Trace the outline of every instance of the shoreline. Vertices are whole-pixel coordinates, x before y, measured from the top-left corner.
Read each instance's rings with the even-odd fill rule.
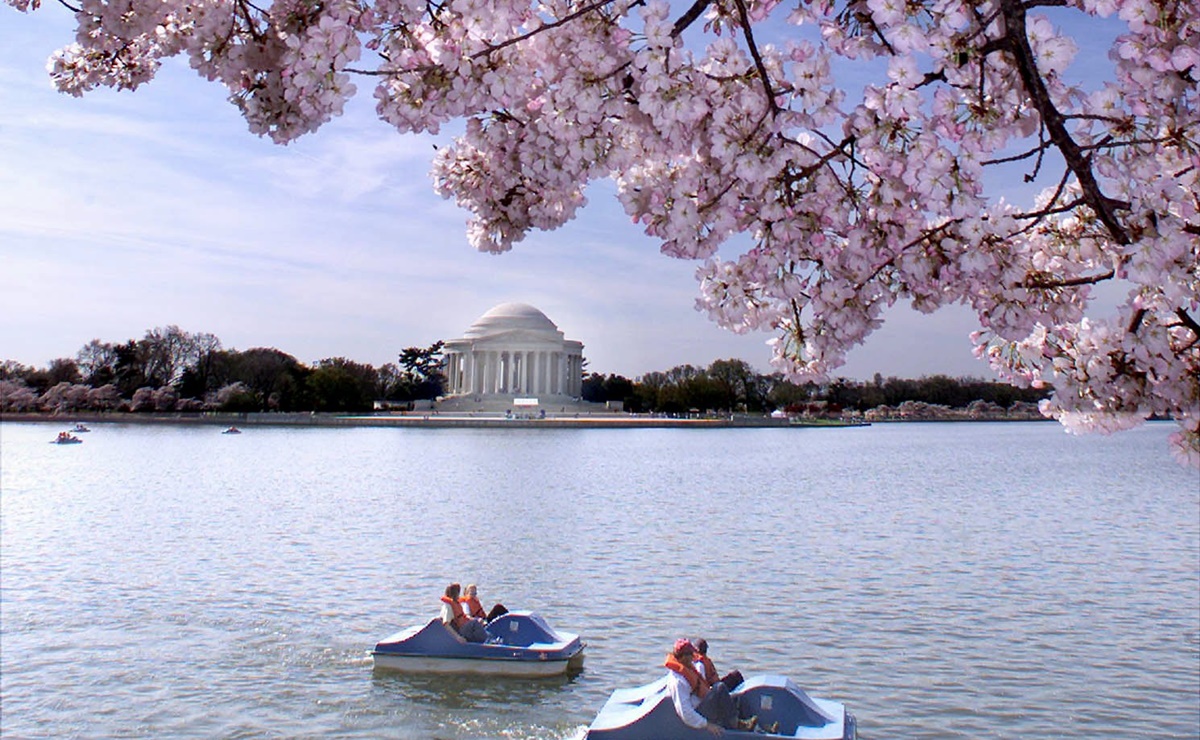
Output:
[[[446,428],[595,429],[668,428],[685,429],[842,428],[865,427],[875,424],[1005,422],[1052,422],[1049,418],[1038,416],[983,416],[975,418],[953,415],[916,418],[844,419],[806,418],[783,419],[754,414],[693,417],[677,417],[615,413],[547,413],[545,417],[509,416],[496,412],[439,412],[301,413],[259,412],[247,413],[205,412],[91,412],[70,413],[0,413],[0,422],[62,424],[89,423],[204,425],[218,427],[286,426],[291,427],[388,427],[442,429]]]
[[[803,419],[790,420],[754,415],[684,418],[623,414],[593,414],[583,413],[547,414],[543,418],[508,416],[494,412],[437,413],[427,412],[346,414],[328,413],[228,413],[206,412],[184,413],[79,412],[75,413],[1,413],[0,422],[21,422],[73,424],[78,422],[91,423],[168,424],[250,427],[257,426],[326,427],[478,428],[523,428],[557,429],[566,428],[684,428],[695,429],[718,428],[840,428],[869,426],[871,422],[851,420]]]

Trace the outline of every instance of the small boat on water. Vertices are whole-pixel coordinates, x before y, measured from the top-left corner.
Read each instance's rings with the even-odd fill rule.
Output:
[[[800,738],[808,740],[857,740],[857,722],[842,703],[810,696],[786,677],[775,675],[762,675],[746,679],[732,694],[737,699],[740,718],[757,717],[757,727],[747,730],[725,729],[721,737],[748,740],[762,740],[766,738]],[[676,714],[665,677],[650,684],[636,688],[615,690],[586,731],[585,740],[700,740],[713,738],[709,731],[688,727]]]
[[[58,444],[78,444],[84,441],[68,432],[64,431],[59,433],[57,438],[51,443]]]
[[[455,673],[473,673],[520,676],[553,676],[582,666],[585,645],[577,634],[554,631],[540,616],[530,612],[512,611],[496,618],[487,625],[488,641],[483,643],[468,642],[436,617],[424,625],[414,626],[393,635],[376,644],[372,654],[375,667],[416,672]]]
[[[224,434],[241,434],[241,430],[235,426],[231,426],[222,432]]]
[[[82,423],[76,423],[74,427],[71,431],[77,433],[86,433],[92,431],[87,426]]]

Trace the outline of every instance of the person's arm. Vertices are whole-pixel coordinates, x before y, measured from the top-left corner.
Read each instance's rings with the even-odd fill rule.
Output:
[[[668,687],[677,714],[684,723],[690,727],[697,729],[706,729],[708,724],[707,720],[695,710],[690,700],[691,690],[685,679],[672,672],[668,681]]]

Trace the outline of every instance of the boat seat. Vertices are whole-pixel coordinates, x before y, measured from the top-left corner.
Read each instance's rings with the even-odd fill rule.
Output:
[[[503,644],[524,647],[528,647],[535,644],[555,644],[563,640],[540,616],[527,612],[509,612],[498,617],[487,625],[487,631],[490,635],[499,639]]]
[[[440,618],[436,618],[430,622],[435,621],[441,625],[445,632],[449,634],[454,640],[460,644],[467,644],[468,641],[457,632],[453,627],[442,622]]]
[[[761,676],[749,681],[738,688],[734,695],[740,697],[738,701],[739,714],[742,719],[757,716],[759,724],[767,726],[779,722],[777,734],[796,737],[802,728],[822,727],[837,720],[821,710],[804,691],[783,676]]]

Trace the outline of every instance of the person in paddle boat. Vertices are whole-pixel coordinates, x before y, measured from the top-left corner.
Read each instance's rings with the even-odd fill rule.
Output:
[[[485,612],[477,595],[478,591],[476,584],[468,584],[459,600],[462,604],[465,612],[469,617],[481,619],[488,625],[496,618],[509,612],[502,604],[496,603],[489,612]]]
[[[708,642],[703,638],[697,638],[691,641],[696,650],[694,664],[704,680],[710,688],[719,682],[724,684],[732,693],[744,680],[740,671],[734,670],[721,677],[718,673],[713,662],[708,655]]]
[[[756,717],[740,721],[736,702],[725,684],[718,682],[710,687],[695,665],[696,649],[689,640],[681,638],[676,641],[664,664],[668,671],[668,689],[677,715],[688,726],[697,729],[704,729],[715,735],[721,734],[724,729],[752,730],[757,722]]]
[[[481,643],[486,642],[488,635],[484,621],[467,615],[459,598],[461,594],[461,584],[452,582],[446,589],[442,598],[441,619],[443,623],[469,642]]]

